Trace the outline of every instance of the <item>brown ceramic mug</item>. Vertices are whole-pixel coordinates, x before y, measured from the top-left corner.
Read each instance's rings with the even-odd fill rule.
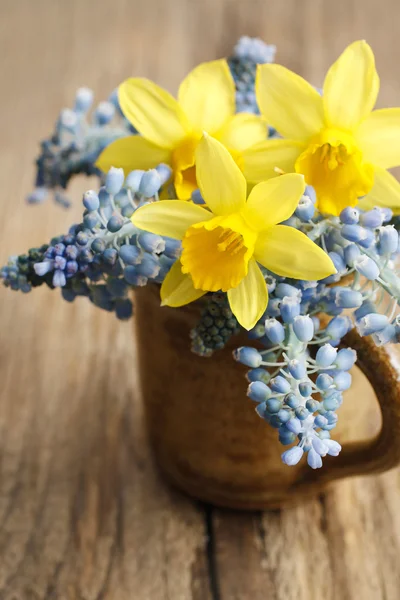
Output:
[[[199,357],[190,351],[190,330],[197,324],[202,306],[200,301],[179,309],[160,307],[158,286],[149,286],[138,291],[135,299],[137,319],[136,326],[141,386],[149,435],[159,466],[171,482],[192,496],[213,504],[238,509],[261,509],[279,507],[320,491],[330,481],[347,476],[382,472],[400,463],[400,364],[395,348],[377,348],[369,338],[361,338],[353,330],[344,341],[357,350],[359,371],[355,373],[355,381],[339,411],[339,421],[334,438],[344,446],[339,457],[325,457],[323,468],[313,472],[304,460],[294,468],[282,464],[280,456],[284,449],[277,439],[277,432],[255,414],[255,404],[246,397],[245,367],[234,362],[231,351],[241,345],[248,345],[248,338],[238,336],[230,341],[226,348],[217,352],[210,358]]]

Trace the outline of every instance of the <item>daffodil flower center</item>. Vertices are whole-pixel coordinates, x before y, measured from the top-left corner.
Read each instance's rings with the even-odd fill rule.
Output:
[[[182,241],[183,252],[181,256],[182,272],[190,274],[195,288],[207,291],[226,291],[236,287],[247,274],[249,260],[253,253],[256,234],[247,227],[239,215],[231,215],[227,217],[216,217],[212,220],[194,225],[188,229]]]
[[[357,146],[353,136],[339,130],[326,129],[310,141],[306,149],[298,158],[295,165],[296,172],[301,173],[305,176],[306,182],[314,187],[316,191],[320,210],[337,216],[345,206],[355,206],[359,198],[369,192],[373,184],[373,170],[372,166],[364,162],[361,150]]]

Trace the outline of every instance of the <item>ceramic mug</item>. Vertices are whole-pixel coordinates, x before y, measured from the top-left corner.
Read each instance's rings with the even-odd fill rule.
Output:
[[[362,338],[353,330],[343,341],[358,352],[357,366],[365,374],[355,373],[356,381],[347,393],[338,414],[339,421],[333,437],[344,446],[338,457],[325,457],[323,467],[315,472],[303,460],[293,468],[283,465],[280,455],[285,448],[278,441],[277,432],[255,413],[255,403],[246,397],[246,368],[233,360],[232,350],[250,342],[244,334],[231,339],[227,347],[206,358],[193,354],[190,349],[190,331],[198,322],[202,306],[201,300],[179,309],[160,306],[159,288],[154,285],[138,290],[135,299],[137,321],[135,325],[138,345],[140,380],[148,431],[158,464],[169,481],[193,497],[219,506],[250,510],[280,507],[321,491],[329,481],[347,476],[382,472],[400,463],[400,362],[395,348],[378,348],[369,338]]]

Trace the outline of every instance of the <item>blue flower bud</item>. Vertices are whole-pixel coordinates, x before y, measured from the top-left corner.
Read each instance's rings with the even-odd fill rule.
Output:
[[[116,262],[118,257],[118,253],[116,249],[114,248],[108,248],[103,252],[102,257],[103,261],[107,264],[113,266]]]
[[[121,246],[119,252],[120,257],[126,265],[136,265],[140,263],[142,254],[139,248],[135,246],[125,244],[125,245]]]
[[[396,328],[393,324],[389,324],[382,330],[373,334],[372,333],[372,338],[377,346],[382,346],[386,344],[391,343],[395,341],[397,332],[396,333]]]
[[[286,423],[290,420],[291,416],[291,411],[281,408],[277,414],[282,423]]]
[[[256,402],[263,402],[269,398],[271,394],[271,390],[265,384],[260,381],[255,381],[250,383],[247,390],[247,396],[252,400]]]
[[[335,361],[335,366],[340,370],[347,371],[352,368],[355,363],[357,359],[357,355],[356,351],[350,348],[342,348],[337,354]]]
[[[172,169],[167,165],[163,163],[160,163],[156,168],[157,173],[158,173],[160,178],[161,184],[162,185],[168,181],[171,178],[172,174]]]
[[[180,240],[176,240],[168,237],[164,237],[165,245],[164,253],[166,257],[173,258],[177,258],[180,256],[182,247],[181,244]]]
[[[144,197],[149,198],[153,197],[159,190],[161,186],[161,181],[160,177],[158,173],[154,168],[150,170],[145,172],[142,177],[139,188],[139,194],[143,195]]]
[[[112,195],[116,195],[121,189],[124,182],[124,172],[122,168],[111,167],[108,172],[106,176],[105,183],[105,187],[107,192]]]
[[[313,217],[315,210],[315,206],[311,199],[307,195],[303,195],[301,198],[295,211],[296,216],[305,222],[309,221]]]
[[[113,119],[115,112],[115,107],[110,101],[104,101],[99,103],[95,110],[94,115],[94,119],[98,124],[102,126],[107,124]]]
[[[278,298],[272,298],[270,297],[269,299],[267,308],[265,314],[271,317],[276,317],[280,316],[280,306],[281,300]]]
[[[104,209],[109,208],[107,209],[111,209],[111,197],[110,195],[106,190],[104,186],[100,188],[98,196],[99,197],[100,207]]]
[[[317,415],[315,418],[314,422],[316,426],[322,428],[328,424],[328,421],[326,417],[322,415]]]
[[[125,185],[128,189],[130,189],[133,194],[136,194],[139,190],[142,178],[145,172],[144,170],[134,170],[130,172],[126,178]]]
[[[82,87],[77,90],[75,98],[75,104],[74,108],[76,112],[85,113],[89,110],[92,104],[94,95],[92,90],[86,87]]]
[[[327,411],[331,411],[335,410],[339,407],[340,403],[340,398],[338,394],[332,394],[324,399],[323,401],[323,405],[324,407]]]
[[[366,336],[375,333],[384,329],[389,323],[388,317],[385,315],[375,313],[371,313],[366,315],[356,322],[356,326],[358,333],[362,336]]]
[[[283,453],[282,452],[281,458],[283,462],[283,463],[289,466],[293,466],[299,463],[303,455],[303,449],[298,446],[294,446],[296,447],[291,448]]]
[[[378,211],[379,210],[382,212],[383,216],[383,222],[390,222],[393,217],[393,211],[390,209],[386,207],[378,207]]]
[[[294,318],[299,316],[300,312],[300,302],[298,297],[291,297],[287,296],[282,299],[280,306],[280,311],[282,318],[285,323],[291,323],[294,319]]]
[[[341,233],[342,237],[347,240],[351,242],[355,242],[359,243],[363,240],[367,238],[368,234],[366,229],[358,225],[352,224],[346,224],[342,226]]]
[[[191,198],[194,204],[203,205],[205,204],[205,202],[203,198],[199,189],[197,189],[193,191],[191,195]]]
[[[266,408],[266,403],[264,402],[259,404],[258,404],[256,408],[255,409],[256,412],[260,418],[268,420],[268,414]]]
[[[295,411],[296,417],[300,420],[305,420],[310,414],[308,410],[305,407],[301,406],[300,406],[295,409]]]
[[[249,367],[254,368],[260,367],[263,360],[262,356],[255,348],[249,347],[241,347],[234,350],[233,355],[234,359],[239,362]]]
[[[288,362],[288,369],[291,376],[298,380],[300,380],[306,376],[306,364],[304,360],[302,361],[297,359],[293,359]]]
[[[361,255],[356,258],[353,262],[354,267],[359,273],[365,277],[370,280],[374,280],[378,278],[380,273],[380,270],[376,262],[372,259],[365,255]]]
[[[360,250],[358,246],[354,243],[349,243],[344,249],[344,257],[346,264],[350,266],[351,267],[353,267],[355,259],[359,257],[360,255]]]
[[[287,429],[296,435],[298,435],[302,430],[302,426],[301,421],[296,417],[292,417],[286,424]]]
[[[73,110],[69,109],[63,109],[59,116],[58,125],[60,128],[73,133],[75,132],[79,121],[77,113]]]
[[[270,386],[273,391],[277,393],[281,393],[285,394],[289,392],[291,390],[291,386],[287,379],[279,375],[278,376],[270,380]]]
[[[333,251],[328,253],[328,254],[332,261],[336,269],[339,274],[343,274],[346,270],[346,265],[342,256],[336,252]]]
[[[309,397],[312,393],[312,387],[310,382],[301,382],[299,385],[299,392],[301,396],[305,398]]]
[[[285,398],[285,404],[291,408],[294,409],[298,407],[299,405],[299,398],[293,393],[289,393]]]
[[[335,298],[335,302],[337,306],[343,309],[354,308],[360,307],[363,301],[363,297],[361,292],[353,290],[349,288],[345,288],[339,287],[334,292]]]
[[[319,401],[318,401],[313,398],[309,398],[306,402],[306,406],[307,410],[311,413],[313,413],[317,411],[320,405]]]
[[[319,348],[316,355],[316,364],[320,367],[327,367],[331,365],[335,360],[337,353],[337,349],[329,344],[325,344]]]
[[[331,320],[326,328],[326,334],[332,338],[333,340],[337,340],[342,338],[351,328],[352,324],[349,318],[341,316],[336,316]]]
[[[295,317],[293,323],[293,329],[296,336],[300,341],[305,342],[311,341],[314,335],[314,325],[312,319],[307,315],[301,315]]]
[[[373,208],[373,209],[361,214],[360,217],[360,222],[363,226],[368,228],[375,229],[381,226],[383,222],[384,216],[382,212],[379,208]]]
[[[275,293],[276,297],[283,299],[287,296],[297,298],[300,302],[300,297],[301,295],[299,289],[289,284],[285,283],[279,283],[276,287]]]
[[[52,260],[45,260],[45,261],[37,263],[34,264],[33,267],[36,274],[37,275],[41,277],[45,275],[54,269],[54,261]]]
[[[391,225],[387,225],[379,229],[377,249],[379,254],[389,256],[397,251],[399,240],[399,236],[397,230]]]
[[[100,223],[99,219],[98,214],[97,212],[90,212],[84,216],[83,219],[83,223],[86,229],[93,229]]]
[[[349,225],[357,224],[359,220],[360,214],[358,209],[351,207],[347,207],[341,211],[340,215],[340,219],[342,223]]]
[[[307,458],[307,462],[309,466],[313,469],[317,469],[322,467],[322,461],[321,456],[313,449],[315,448],[311,448],[308,453]]]
[[[110,232],[114,233],[118,231],[123,227],[124,221],[122,217],[121,216],[117,214],[118,215],[114,215],[108,220],[107,224],[107,228]]]
[[[296,436],[291,432],[287,431],[285,432],[280,432],[279,435],[279,442],[283,445],[290,445],[296,440]]]
[[[328,448],[328,452],[327,453],[332,456],[338,456],[342,448],[340,444],[334,440],[326,439],[325,438],[324,443]]]
[[[83,195],[83,204],[86,209],[90,211],[96,211],[99,209],[100,203],[98,195],[94,190],[87,190]]]
[[[366,248],[368,248],[372,246],[375,242],[375,231],[373,231],[369,229],[365,229],[365,236],[361,239],[360,239],[358,243],[361,247]]]
[[[54,259],[54,268],[62,270],[64,270],[66,265],[66,260],[64,257],[57,255],[56,255]]]
[[[333,380],[334,384],[339,391],[344,391],[350,388],[352,380],[352,377],[350,373],[346,371],[339,371],[339,373],[338,374],[334,376]]]
[[[66,279],[65,275],[63,271],[57,269],[54,272],[52,283],[54,287],[62,287],[66,285]]]
[[[273,318],[270,318],[265,321],[265,333],[270,341],[275,344],[279,344],[283,342],[285,337],[285,329],[281,323],[277,320]]]
[[[330,388],[333,382],[333,378],[329,375],[325,373],[320,373],[317,378],[316,381],[316,386],[321,390],[326,390]]]
[[[76,243],[81,246],[86,246],[89,240],[89,238],[88,234],[82,231],[80,231],[76,236]]]
[[[246,379],[250,382],[254,382],[259,381],[267,385],[269,383],[270,379],[270,373],[266,370],[262,368],[258,367],[260,368],[255,368],[248,371],[247,371],[246,375]]]
[[[141,262],[136,266],[136,271],[138,275],[141,275],[147,278],[155,278],[158,274],[160,270],[160,266],[157,260],[152,256],[146,253],[142,258]]]
[[[71,260],[66,263],[66,267],[65,268],[68,276],[72,276],[72,275],[76,274],[79,268],[78,264],[75,260]]]
[[[318,436],[314,436],[312,442],[312,446],[313,448],[319,455],[325,457],[328,452],[328,447],[325,443],[325,442],[321,440]]]
[[[267,411],[271,414],[274,414],[279,412],[282,406],[282,404],[280,400],[276,398],[269,398],[266,402],[266,407]]]
[[[152,233],[143,231],[138,235],[138,242],[142,249],[146,251],[146,252],[158,254],[162,253],[165,249],[165,240],[161,237]]]

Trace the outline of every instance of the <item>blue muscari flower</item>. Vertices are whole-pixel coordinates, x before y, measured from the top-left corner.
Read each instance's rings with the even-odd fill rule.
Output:
[[[164,237],[165,246],[164,251],[165,256],[174,259],[179,257],[181,253],[182,247],[181,242],[180,240],[176,240],[168,237]]]
[[[347,207],[341,211],[340,215],[340,219],[343,224],[349,225],[353,225],[358,223],[359,222],[360,214],[359,210],[355,208],[351,207]]]
[[[141,249],[137,246],[128,244],[125,244],[120,247],[119,252],[120,257],[126,265],[136,265],[140,263],[142,255]],[[93,248],[93,243],[92,246]]]
[[[106,191],[110,194],[115,195],[120,191],[124,182],[124,172],[122,168],[117,168],[111,167],[106,176],[105,181],[105,187]],[[91,210],[96,210],[95,208]]]
[[[260,367],[263,361],[262,356],[255,348],[249,347],[241,347],[234,350],[233,355],[234,359],[239,362],[243,364],[252,368]]]
[[[299,391],[300,395],[304,398],[306,398],[311,395],[312,391],[312,387],[310,382],[306,381],[299,383]]]
[[[271,390],[263,382],[259,381],[254,381],[249,384],[247,392],[248,397],[252,400],[256,402],[264,402],[269,398],[271,394]]]
[[[300,313],[300,298],[292,296],[285,296],[282,300],[280,304],[280,313],[282,318],[285,323],[292,323],[295,318],[299,317]]]
[[[291,386],[287,379],[283,377],[278,375],[278,376],[270,380],[270,383],[269,383],[271,390],[277,393],[286,394],[291,390]]]
[[[364,316],[356,322],[356,327],[358,331],[361,336],[366,336],[383,330],[389,323],[388,317],[385,315],[375,313],[371,313]]]
[[[332,251],[328,253],[339,275],[343,275],[346,271],[346,264],[342,256],[336,252]],[[333,277],[335,276],[331,276],[329,277]]]
[[[191,198],[194,204],[202,205],[206,203],[205,202],[203,198],[199,189],[197,189],[193,191],[191,195]]]
[[[291,466],[298,464],[302,457],[304,452],[302,448],[298,446],[296,446],[284,452],[281,456],[282,460],[286,465]]]
[[[361,292],[354,290],[350,288],[337,287],[334,291],[335,298],[335,302],[338,307],[345,309],[353,308],[357,308],[361,306],[363,302],[363,296]]]
[[[341,234],[343,238],[351,242],[355,242],[359,243],[363,240],[367,238],[368,234],[366,229],[359,225],[353,224],[344,224],[341,229]]]
[[[378,240],[377,249],[380,255],[389,256],[397,250],[399,242],[399,236],[397,231],[392,224],[379,228],[378,233]]]
[[[348,266],[353,267],[355,259],[357,259],[360,255],[360,250],[358,246],[354,243],[349,243],[344,249],[344,259],[346,263]]]
[[[151,279],[156,278],[160,270],[160,266],[156,258],[149,254],[145,254],[142,259],[140,263],[135,267],[137,274]]]
[[[312,319],[307,315],[299,315],[294,318],[293,323],[293,330],[296,336],[300,341],[305,342],[311,341],[314,335],[314,325]]]
[[[165,239],[157,235],[153,234],[149,232],[141,231],[138,237],[138,243],[143,250],[149,253],[161,254],[165,250],[166,244]]]
[[[328,389],[332,386],[333,382],[333,378],[329,375],[326,373],[320,373],[317,377],[316,381],[316,385],[319,389],[324,391]]]
[[[332,456],[338,456],[341,450],[341,445],[337,442],[333,440],[328,439],[324,439],[324,443],[328,448],[328,452],[326,453]]]
[[[293,393],[289,393],[285,398],[285,404],[289,407],[293,409],[297,408],[299,405],[300,401],[297,395]]]
[[[291,359],[288,363],[288,370],[291,376],[295,378],[296,380],[300,380],[304,378],[306,375],[306,363],[303,361],[296,359]]]
[[[268,338],[271,342],[275,344],[279,344],[283,342],[285,338],[285,328],[276,318],[270,318],[265,320],[265,333]]]
[[[306,222],[310,221],[314,215],[315,211],[315,205],[312,201],[309,196],[303,195],[299,202],[299,203],[294,214],[303,221]]]
[[[157,194],[161,186],[161,179],[159,174],[156,169],[152,169],[145,172],[142,177],[140,183],[138,192],[146,198],[151,198]]]
[[[296,299],[300,300],[301,296],[300,290],[296,286],[281,282],[277,284],[275,291],[275,297],[282,299],[286,297],[292,297]]]
[[[334,340],[339,340],[350,330],[352,325],[350,319],[347,317],[340,316],[336,316],[331,320],[326,328],[326,334]]]
[[[376,280],[380,274],[380,270],[378,264],[374,260],[367,256],[362,253],[359,257],[355,258],[353,263],[355,268],[359,273],[365,277],[370,280]]]
[[[397,333],[395,325],[389,324],[383,329],[377,332],[372,334],[372,338],[377,346],[381,346],[397,341]]]
[[[333,364],[336,358],[337,354],[337,349],[329,344],[325,344],[319,348],[316,355],[316,364],[321,367],[327,367]]]
[[[271,414],[275,414],[279,412],[280,411],[282,407],[282,401],[276,398],[270,398],[266,400],[266,408],[267,412]]]
[[[74,110],[78,112],[86,113],[91,107],[93,103],[94,95],[93,91],[89,88],[83,87],[77,90],[75,97],[75,101]]]
[[[355,363],[357,359],[357,353],[353,349],[349,348],[343,348],[339,350],[334,361],[336,367],[341,370],[347,371],[351,369]]]
[[[258,367],[260,368],[254,368],[248,371],[247,372],[246,377],[249,382],[255,382],[259,381],[265,384],[268,384],[270,380],[270,373],[265,369]]]
[[[171,167],[163,163],[160,163],[160,164],[156,166],[156,170],[160,179],[160,184],[163,185],[169,181],[172,175],[172,171]]]
[[[322,461],[321,456],[313,449],[315,448],[311,448],[308,453],[307,456],[307,462],[309,466],[313,469],[317,469],[322,467]]]
[[[371,210],[366,212],[362,212],[360,215],[360,222],[363,226],[368,228],[375,229],[382,226],[384,218],[384,215],[380,209],[376,207]]]
[[[351,385],[352,379],[351,374],[346,371],[340,371],[333,377],[333,382],[337,390],[342,391],[349,389]]]
[[[145,172],[144,170],[135,170],[131,172],[130,172],[127,177],[125,183],[126,187],[134,194],[138,193],[140,187],[141,181],[142,178]]]
[[[108,125],[112,120],[115,114],[115,107],[113,103],[109,101],[103,101],[99,103],[94,112],[93,119],[94,123],[101,126]]]
[[[290,431],[296,435],[298,435],[302,430],[302,425],[300,420],[296,417],[292,417],[286,424],[286,428]]]
[[[361,306],[357,309],[353,313],[356,320],[358,320],[370,313],[374,313],[378,311],[377,310],[374,304],[371,300],[365,300]]]

